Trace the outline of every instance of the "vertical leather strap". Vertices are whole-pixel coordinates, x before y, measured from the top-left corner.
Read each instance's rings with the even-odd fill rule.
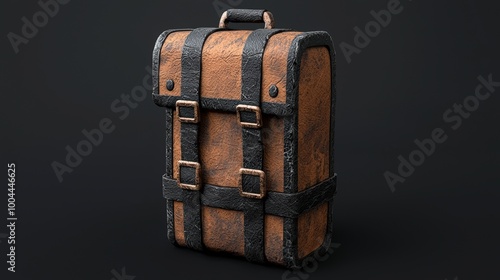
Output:
[[[182,52],[181,101],[177,101],[177,113],[181,122],[181,157],[182,161],[173,164],[178,164],[178,180],[179,186],[183,187],[184,231],[186,246],[198,250],[203,250],[202,237],[200,196],[201,178],[198,151],[198,124],[200,120],[199,115],[201,67],[201,57],[204,43],[210,34],[218,30],[217,28],[199,28],[192,31],[186,39]]]
[[[263,171],[263,151],[261,130],[262,122],[261,109],[260,111],[261,99],[262,61],[265,48],[267,42],[271,36],[285,30],[271,29],[258,29],[250,34],[243,49],[242,64],[242,84],[241,103],[237,108],[239,121],[242,126],[243,152],[243,167],[240,171],[240,193],[245,197],[244,202],[244,226],[245,248],[245,256],[249,261],[258,262],[265,262],[264,247],[264,203],[263,199],[265,195],[265,175]]]

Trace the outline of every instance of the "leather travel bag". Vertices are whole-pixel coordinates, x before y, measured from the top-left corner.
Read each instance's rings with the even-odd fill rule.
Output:
[[[235,10],[224,12],[218,28],[177,29],[164,31],[157,40],[153,54],[153,98],[155,103],[166,111],[166,172],[163,178],[163,194],[166,200],[168,238],[173,244],[201,251],[210,251],[245,257],[250,262],[271,263],[293,268],[301,267],[304,259],[327,250],[332,240],[333,228],[333,202],[336,191],[336,176],[334,172],[335,56],[331,37],[325,32],[301,32],[285,29],[275,29],[273,15],[267,10]],[[265,23],[264,28],[253,30],[229,29],[228,24],[237,23]]]

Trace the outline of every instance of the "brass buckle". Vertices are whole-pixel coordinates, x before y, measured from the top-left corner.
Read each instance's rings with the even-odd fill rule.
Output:
[[[243,197],[258,199],[260,199],[264,198],[266,194],[265,183],[265,172],[261,170],[251,169],[241,168],[239,171],[239,179],[238,186],[240,195]],[[259,177],[260,187],[259,185],[260,192],[258,193],[244,192],[243,189],[243,175],[259,176],[257,177]]]
[[[178,166],[176,174],[177,176],[177,181],[178,185],[180,188],[189,190],[198,191],[201,189],[201,166],[200,164],[196,162],[178,160]],[[195,170],[195,184],[190,184],[182,183],[181,180],[181,167],[185,167],[194,168]]]
[[[241,126],[245,128],[260,128],[262,125],[261,109],[257,106],[245,105],[238,105],[236,108],[237,115],[238,121]],[[256,117],[256,121],[255,123],[243,122],[241,120],[241,113],[242,111],[251,112],[255,113]]]
[[[176,103],[176,109],[178,118],[180,122],[189,123],[198,123],[199,121],[199,106],[198,102],[194,101],[182,100],[178,100]],[[182,117],[180,111],[180,107],[185,107],[183,108],[189,107],[193,108],[193,116],[192,118],[188,117]]]

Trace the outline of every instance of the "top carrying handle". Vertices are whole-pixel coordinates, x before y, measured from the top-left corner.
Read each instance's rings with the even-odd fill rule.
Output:
[[[239,9],[238,9],[230,9],[223,13],[219,24],[219,28],[227,28],[229,22],[250,23],[265,23],[265,29],[270,29],[274,28],[274,18],[271,12],[264,10]]]

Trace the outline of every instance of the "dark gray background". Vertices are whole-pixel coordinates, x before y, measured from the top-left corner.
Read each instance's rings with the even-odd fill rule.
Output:
[[[237,8],[266,8],[274,13],[278,27],[307,31],[326,30],[331,34],[337,47],[337,76],[338,94],[336,138],[336,168],[339,175],[339,192],[335,208],[335,242],[342,244],[327,261],[319,263],[317,270],[309,274],[307,279],[498,279],[499,245],[499,155],[498,110],[500,89],[487,100],[455,132],[443,120],[443,112],[474,92],[479,74],[500,81],[498,22],[499,8],[486,1],[401,1],[403,9],[349,64],[338,47],[341,42],[353,44],[354,26],[364,27],[372,18],[370,10],[379,11],[387,6],[387,0],[367,1],[282,1],[244,0]],[[3,0],[1,4],[1,81],[2,105],[1,162],[4,167],[13,160],[17,165],[17,274],[7,274],[5,238],[0,245],[1,274],[11,279],[113,279],[112,270],[126,267],[126,273],[140,279],[282,279],[284,269],[251,264],[239,259],[210,256],[171,246],[166,239],[165,204],[161,194],[161,177],[164,167],[164,112],[147,97],[123,122],[109,107],[113,101],[142,83],[156,38],[163,30],[184,27],[216,26],[219,17],[210,1],[73,1],[61,6],[58,14],[15,54],[7,38],[9,32],[20,34],[23,15],[29,18],[41,8],[34,1]],[[64,162],[66,145],[74,146],[83,139],[82,130],[97,128],[100,120],[106,117],[112,119],[117,128],[70,174],[60,184],[50,166],[53,161]],[[414,139],[428,138],[435,127],[443,127],[449,137],[405,182],[396,185],[396,192],[392,193],[383,176],[385,171],[396,172],[399,155],[407,156],[415,148]],[[1,225],[6,219],[7,185],[4,180],[0,215]],[[0,233],[8,231],[1,226]]]

